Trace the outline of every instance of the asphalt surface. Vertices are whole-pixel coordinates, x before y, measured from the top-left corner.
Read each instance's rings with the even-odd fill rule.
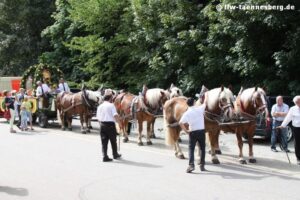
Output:
[[[122,160],[105,163],[101,162],[101,149],[97,123],[93,122],[94,128],[91,134],[81,135],[77,120],[73,132],[61,131],[55,122],[50,128],[42,129],[35,127],[34,131],[20,132],[13,134],[9,133],[9,125],[1,118],[0,123],[0,157],[1,161],[0,168],[0,200],[16,200],[20,199],[39,200],[97,200],[101,199],[112,200],[126,199],[135,200],[194,199],[211,199],[215,200],[228,199],[274,199],[278,200],[299,199],[298,189],[300,184],[300,166],[296,165],[296,161],[292,144],[288,144],[293,153],[289,154],[292,164],[288,163],[286,154],[282,152],[275,153],[270,151],[269,144],[259,139],[255,139],[254,153],[258,162],[254,164],[240,165],[237,160],[238,150],[235,136],[231,134],[227,135],[221,135],[221,148],[224,154],[219,156],[222,165],[212,165],[208,153],[206,159],[208,172],[200,172],[198,166],[192,175],[185,173],[188,161],[175,158],[173,148],[165,146],[161,119],[156,125],[156,131],[158,138],[153,140],[153,146],[138,146],[136,142],[137,139],[135,133],[131,134],[129,143],[121,143]],[[183,141],[181,145],[187,158],[187,137],[182,135]],[[245,142],[244,155],[247,156],[248,146]]]

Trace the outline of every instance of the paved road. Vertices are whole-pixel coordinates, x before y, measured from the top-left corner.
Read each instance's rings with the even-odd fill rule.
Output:
[[[295,164],[295,157],[293,153],[289,154],[293,163],[289,166],[284,152],[275,153],[271,152],[267,143],[257,140],[254,149],[258,164],[239,165],[237,161],[237,147],[234,135],[221,135],[221,147],[224,154],[220,156],[221,165],[212,165],[208,155],[206,160],[208,172],[200,172],[199,168],[192,174],[186,174],[187,160],[176,159],[172,148],[164,146],[163,132],[157,131],[158,139],[153,140],[154,146],[137,147],[136,138],[132,134],[130,143],[121,145],[122,160],[109,163],[102,163],[100,153],[100,141],[97,128],[91,134],[85,135],[80,134],[78,126],[75,127],[75,132],[62,131],[55,125],[48,129],[41,129],[36,127],[34,132],[19,132],[15,134],[10,134],[8,125],[2,120],[0,124],[0,157],[1,161],[0,168],[0,200],[16,200],[20,199],[39,200],[97,200],[101,199],[114,200],[124,199],[139,200],[200,199],[213,200],[234,199],[276,199],[280,200],[299,199],[298,191],[300,182],[300,167]],[[186,156],[187,144],[187,139],[184,135],[182,144]],[[157,128],[162,125],[159,121]]]

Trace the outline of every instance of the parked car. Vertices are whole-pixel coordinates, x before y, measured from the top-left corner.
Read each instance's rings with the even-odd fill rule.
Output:
[[[276,96],[267,96],[268,108],[270,115],[270,120],[267,120],[265,115],[258,115],[257,118],[257,122],[256,127],[255,136],[259,136],[263,137],[267,140],[270,140],[272,131],[272,121],[271,110],[272,106],[276,103]],[[291,100],[294,99],[290,96],[283,96],[283,100],[285,104],[286,104],[290,107],[294,105],[293,101]],[[289,143],[293,138],[293,135],[291,127],[291,124],[289,124],[288,128],[287,137]]]

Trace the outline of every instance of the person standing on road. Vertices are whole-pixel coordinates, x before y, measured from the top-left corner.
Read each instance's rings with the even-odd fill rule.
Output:
[[[297,160],[297,164],[300,165],[300,95],[294,97],[293,101],[295,104],[295,106],[291,107],[286,117],[282,123],[281,126],[277,127],[282,129],[287,127],[287,126],[292,120],[292,129],[295,140],[295,152]]]
[[[10,133],[16,133],[16,132],[13,128],[15,116],[14,104],[14,100],[11,96],[9,92],[6,89],[5,91],[4,89],[3,94],[5,97],[4,101],[7,109],[9,110],[10,114]]]
[[[197,142],[200,144],[201,154],[200,165],[200,169],[201,171],[205,171],[205,134],[204,115],[206,106],[206,102],[205,102],[200,106],[194,106],[194,99],[190,97],[187,101],[187,105],[189,106],[188,110],[183,114],[179,123],[182,130],[186,132],[189,136],[189,165],[186,171],[187,173],[191,173],[195,169],[194,162],[194,154],[195,146]],[[187,127],[188,124],[188,129]]]
[[[21,108],[20,113],[20,115],[21,119],[20,117],[21,124],[20,126],[22,131],[24,131],[28,130],[28,114],[27,116],[26,106],[23,104],[22,103],[20,110]]]
[[[122,156],[117,151],[117,133],[116,129],[115,122],[117,122],[121,125],[120,121],[119,116],[113,103],[111,103],[112,99],[112,94],[111,90],[107,90],[104,95],[104,102],[100,105],[98,106],[97,113],[97,120],[99,121],[100,125],[100,134],[102,146],[103,162],[107,162],[112,161],[112,159],[108,157],[107,150],[108,146],[108,142],[110,141],[112,149],[114,159],[118,159]]]
[[[280,126],[285,118],[289,110],[289,106],[283,102],[283,97],[281,96],[277,96],[276,99],[276,104],[273,105],[271,110],[271,114],[273,118],[272,122],[272,126],[271,145],[271,150],[274,152],[278,152],[277,148],[276,150],[276,145],[277,137],[280,137],[280,140],[282,144],[284,151],[289,152],[287,140],[287,128],[282,128],[281,132],[282,133],[278,135],[276,129],[276,127]]]
[[[17,106],[18,120],[17,126],[20,130],[21,121],[21,117],[20,113],[21,111],[20,107],[21,109],[21,105],[25,97],[25,90],[24,88],[20,88],[19,91],[19,92],[16,96],[16,104]]]
[[[30,125],[30,129],[33,130],[35,129],[33,129],[32,118],[32,107],[31,102],[27,99],[30,97],[26,96],[25,96],[24,100],[21,106],[25,107],[26,108],[27,120],[29,121]]]

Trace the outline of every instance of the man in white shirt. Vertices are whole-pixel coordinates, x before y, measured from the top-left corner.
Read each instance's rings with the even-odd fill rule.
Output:
[[[99,121],[100,125],[100,133],[102,145],[103,161],[104,162],[109,162],[113,160],[107,156],[108,141],[110,141],[112,149],[114,159],[118,159],[122,156],[117,151],[117,133],[115,125],[115,122],[118,122],[120,125],[120,121],[119,116],[113,103],[111,103],[112,99],[112,95],[108,93],[104,95],[104,102],[100,105],[98,106],[97,113],[97,120]]]
[[[279,136],[276,132],[276,127],[280,126],[283,121],[285,118],[289,110],[289,106],[283,102],[283,97],[281,96],[277,96],[276,99],[276,104],[273,105],[271,110],[271,114],[273,118],[272,122],[272,126],[271,145],[271,150],[274,152],[278,152],[276,148],[277,135],[279,137],[282,144],[283,150],[287,152],[290,152],[288,148],[287,147],[287,128],[283,128],[280,133]]]
[[[197,142],[200,144],[201,154],[200,165],[200,169],[201,171],[205,171],[204,164],[205,166],[205,134],[204,115],[206,106],[206,102],[200,106],[194,106],[194,99],[190,97],[187,101],[187,105],[189,106],[188,110],[184,113],[179,122],[180,126],[184,132],[185,131],[189,136],[189,166],[185,172],[190,173],[195,170],[194,169],[194,154],[195,146]]]
[[[38,81],[37,84],[38,86],[36,90],[36,96],[39,97],[43,97],[48,98],[48,96],[51,91],[51,90],[47,84],[45,83],[40,82],[42,81]]]
[[[295,106],[291,107],[286,117],[282,123],[278,128],[286,128],[288,124],[292,121],[292,127],[293,133],[295,140],[295,152],[297,159],[297,164],[300,165],[300,97],[299,95],[294,97],[293,101],[295,104]]]
[[[60,92],[70,92],[70,89],[68,85],[64,80],[63,78],[60,78],[59,83],[60,81],[59,86],[58,88]]]

